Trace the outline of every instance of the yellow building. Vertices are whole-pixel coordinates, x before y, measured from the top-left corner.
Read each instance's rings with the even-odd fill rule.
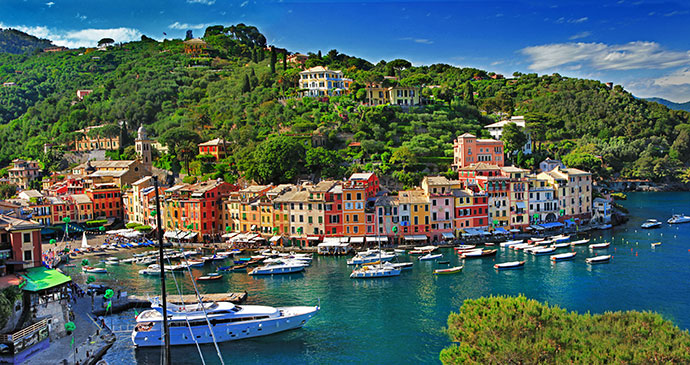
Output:
[[[299,84],[303,90],[303,96],[315,97],[322,96],[342,95],[348,93],[352,80],[343,76],[343,72],[339,70],[331,70],[326,67],[321,66],[317,66],[300,72],[300,79]]]
[[[365,88],[366,96],[364,104],[369,105],[381,105],[388,104],[393,105],[408,106],[421,105],[420,89],[416,87],[395,86],[391,87],[385,87],[379,84],[371,84]]]

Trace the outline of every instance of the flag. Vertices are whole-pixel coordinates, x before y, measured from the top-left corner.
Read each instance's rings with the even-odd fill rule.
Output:
[[[135,320],[137,318],[139,314],[137,310],[135,308],[134,310],[135,316]]]

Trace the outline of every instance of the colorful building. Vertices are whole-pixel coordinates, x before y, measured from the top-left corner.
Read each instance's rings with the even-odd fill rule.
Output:
[[[429,200],[430,208],[430,219],[431,239],[435,242],[454,238],[454,201],[453,190],[461,187],[461,182],[456,180],[452,181],[442,176],[427,176],[421,181],[421,186]]]
[[[475,136],[469,133],[465,133],[457,138],[454,142],[454,161],[452,166],[456,171],[462,168],[470,165],[474,163],[484,163],[499,166],[504,166],[504,151],[503,142],[491,139],[479,139]]]
[[[222,181],[210,180],[191,185],[191,184],[176,185],[164,191],[164,200],[161,204],[163,210],[164,226],[166,230],[183,230],[195,232],[200,235],[213,235],[225,232],[221,222],[223,201],[234,191],[238,190],[237,186]]]
[[[35,267],[41,266],[42,262],[41,229],[41,224],[32,220],[26,220],[4,215],[0,215],[0,256],[11,272],[15,272]]]
[[[106,183],[104,184],[96,184],[91,188],[87,189],[85,193],[91,200],[93,203],[93,215],[94,219],[101,218],[106,218],[123,219],[124,215],[122,200],[122,194],[119,186],[113,183]]]
[[[15,159],[12,161],[13,167],[8,170],[9,181],[20,189],[30,189],[30,182],[38,178],[41,170],[38,161],[25,160],[21,159]]]
[[[331,70],[326,67],[321,66],[317,66],[300,72],[300,79],[299,84],[303,90],[303,96],[313,97],[339,95],[347,93],[352,82],[352,79],[345,78],[341,70]]]
[[[228,142],[221,138],[217,138],[203,143],[198,144],[199,150],[199,154],[207,154],[211,155],[215,157],[216,161],[224,159],[228,155],[226,154],[227,150]]]

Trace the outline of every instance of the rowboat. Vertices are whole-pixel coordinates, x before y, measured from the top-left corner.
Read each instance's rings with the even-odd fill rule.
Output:
[[[610,255],[600,255],[602,256],[598,256],[587,258],[586,257],[585,262],[589,264],[595,264],[608,263],[610,260],[612,256]]]
[[[395,269],[399,269],[402,270],[406,269],[410,269],[413,267],[413,263],[411,262],[404,262],[400,263],[391,263]]]
[[[83,266],[85,267],[82,267],[82,270],[87,273],[107,273],[107,269],[105,268],[99,268],[87,266]]]
[[[525,261],[514,261],[512,262],[508,262],[496,264],[494,266],[495,269],[499,270],[518,269],[524,267]]]
[[[204,261],[202,260],[189,260],[187,263],[188,266],[191,267],[203,267],[204,265]]]
[[[454,267],[445,269],[435,269],[433,272],[434,276],[435,275],[452,274],[460,272],[463,268],[463,266],[456,266],[458,267]]]
[[[563,242],[561,243],[556,243],[551,246],[552,247],[557,249],[562,248],[569,247],[571,244],[568,242]]]
[[[202,276],[199,277],[195,280],[200,281],[209,281],[218,280],[222,278],[222,275],[218,273],[209,273],[209,274]]]
[[[570,253],[566,253],[554,255],[551,256],[551,260],[555,262],[558,261],[562,261],[569,260],[573,259],[576,255],[576,252],[568,252]]]
[[[496,255],[497,251],[497,249],[494,249],[490,250],[478,250],[466,252],[461,255],[461,258],[477,258],[489,256]]]
[[[593,249],[591,250],[598,249],[603,249],[608,248],[610,244],[609,242],[607,242],[603,243],[593,244],[589,245],[589,249]]]
[[[556,248],[554,247],[546,247],[548,248],[543,248],[535,249],[531,250],[530,253],[536,256],[542,255],[546,255],[555,252]]]
[[[570,245],[574,246],[577,245],[587,244],[590,240],[591,239],[581,239],[583,240],[578,240],[570,242]]]
[[[660,242],[654,242],[656,243],[651,243],[651,247],[654,248],[657,246],[658,246],[662,243]]]
[[[453,248],[458,252],[465,251],[469,250],[477,248],[476,247],[476,245],[460,245]]]
[[[521,250],[532,247],[536,247],[535,246],[527,243],[524,243],[520,244],[516,244],[509,247],[515,250]]]

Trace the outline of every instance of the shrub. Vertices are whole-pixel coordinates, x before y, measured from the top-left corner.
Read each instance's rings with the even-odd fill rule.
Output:
[[[517,297],[486,297],[465,301],[458,313],[449,315],[447,332],[455,344],[441,351],[440,358],[444,364],[475,363],[547,364],[564,363],[593,364],[602,362],[643,364],[654,363],[690,363],[690,336],[687,331],[682,331],[671,322],[652,312],[608,312],[598,315],[569,312],[556,306],[550,306],[521,296]]]

